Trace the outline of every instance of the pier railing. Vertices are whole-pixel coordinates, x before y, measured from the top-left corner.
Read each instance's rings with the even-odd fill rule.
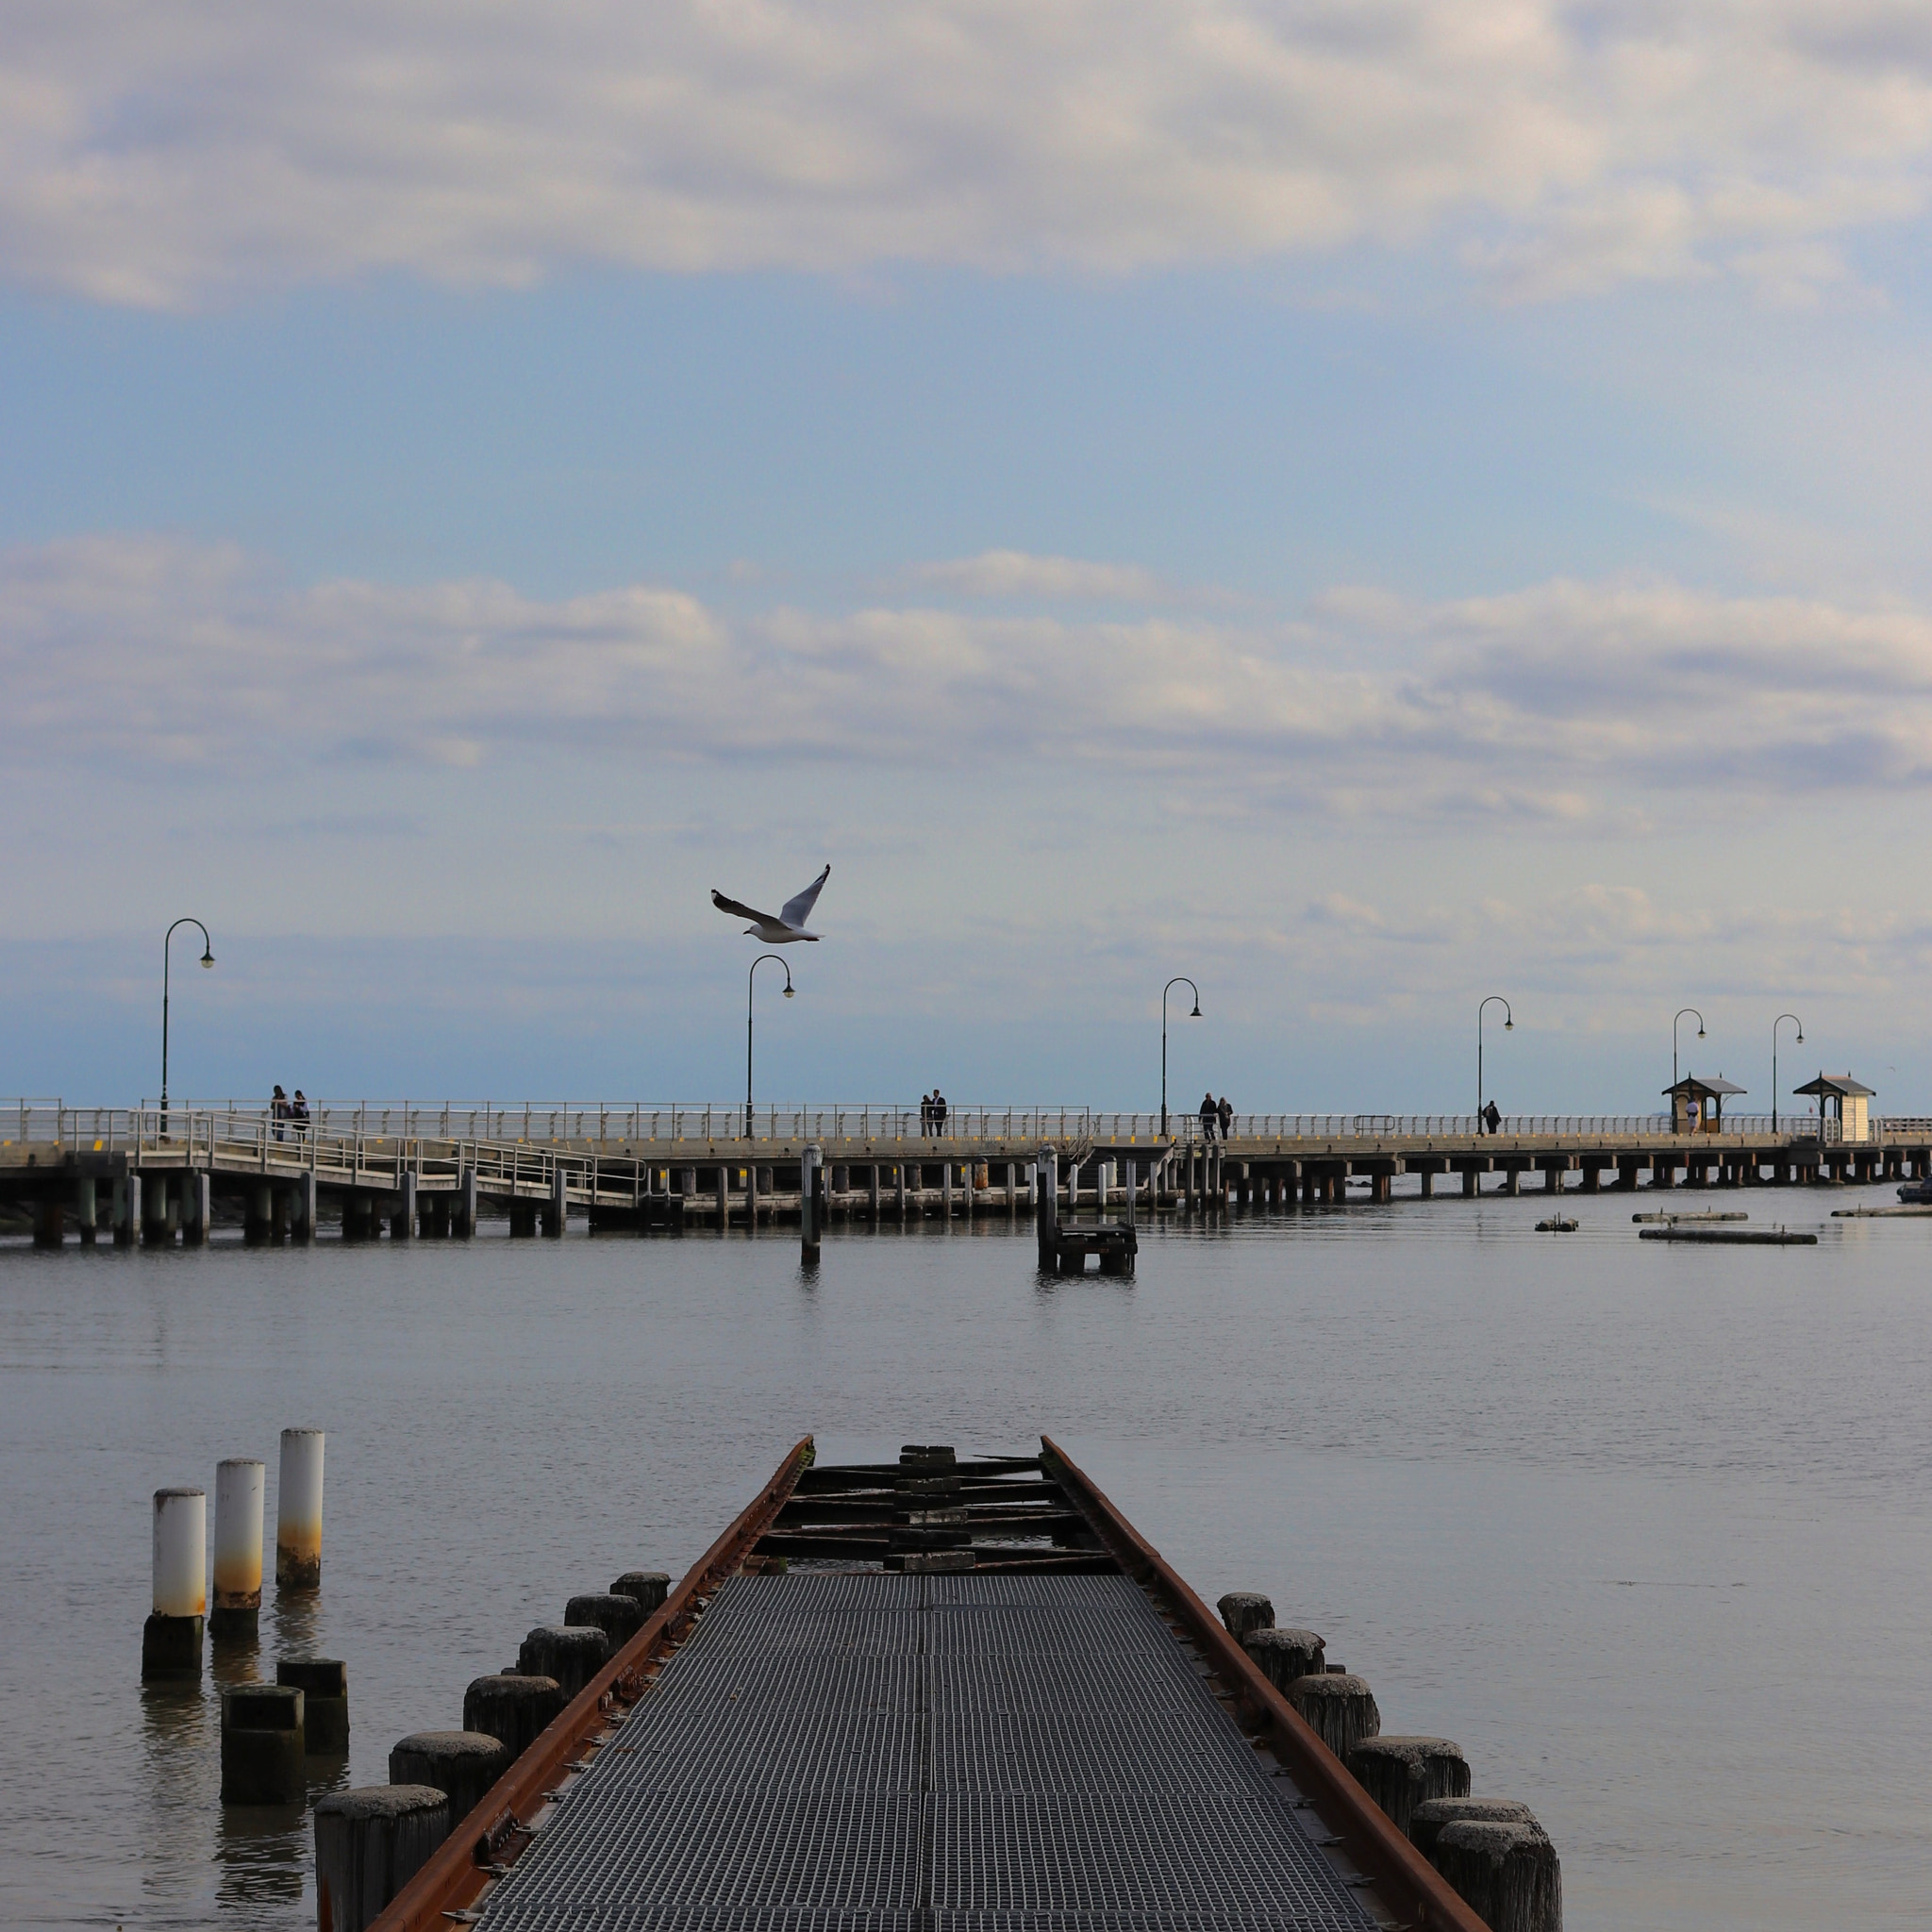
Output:
[[[191,1100],[135,1108],[70,1107],[58,1099],[22,1099],[0,1104],[0,1140],[111,1153],[209,1134],[267,1148],[308,1138],[387,1146],[398,1141],[546,1144],[692,1145],[749,1140],[779,1143],[902,1141],[929,1138],[1026,1147],[1041,1143],[1146,1144],[1162,1141],[1160,1115],[1071,1107],[951,1107],[941,1124],[923,1121],[920,1108],[883,1104],[759,1107],[751,1112],[735,1104],[330,1102],[312,1105],[307,1121],[275,1120],[266,1105]],[[1236,1113],[1230,1133],[1234,1141],[1291,1143],[1491,1138],[1474,1114]],[[1666,1115],[1503,1116],[1494,1139],[1690,1139]],[[1696,1139],[1750,1137],[1838,1141],[1838,1123],[1807,1113],[1729,1115]],[[1209,1137],[1208,1124],[1197,1115],[1170,1112],[1167,1139],[1193,1145]],[[1926,1134],[1932,1122],[1906,1117],[1873,1121],[1870,1140]]]

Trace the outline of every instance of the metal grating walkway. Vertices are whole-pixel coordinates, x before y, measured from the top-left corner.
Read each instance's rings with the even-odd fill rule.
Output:
[[[1139,1589],[1122,1575],[799,1574],[731,1577],[659,1678],[558,1806],[553,1822],[489,1899],[482,1919],[490,1932],[1363,1932],[1374,1924],[1311,1841],[1270,1773]]]

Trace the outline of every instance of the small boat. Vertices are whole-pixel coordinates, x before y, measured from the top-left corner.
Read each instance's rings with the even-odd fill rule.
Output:
[[[1907,1182],[1898,1188],[1897,1194],[1901,1203],[1916,1205],[1932,1205],[1932,1178]]]
[[[1536,1223],[1536,1231],[1567,1233],[1576,1231],[1579,1224],[1576,1219],[1557,1216]]]

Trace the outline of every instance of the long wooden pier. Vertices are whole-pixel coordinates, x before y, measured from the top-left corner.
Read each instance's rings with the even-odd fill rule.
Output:
[[[410,1876],[374,1923],[378,1932],[440,1932],[458,1923],[512,1932],[1356,1932],[1396,1926],[1482,1932],[1484,1922],[1202,1601],[1050,1440],[1038,1456],[956,1460],[951,1450],[909,1449],[896,1465],[818,1466],[808,1440],[792,1452],[748,1510]],[[329,1874],[320,1874],[321,1910],[330,1924]]]
[[[825,1221],[880,1223],[1037,1213],[1043,1150],[1058,1156],[1060,1208],[1165,1213],[1390,1201],[1406,1176],[1426,1199],[1444,1182],[1461,1193],[1621,1190],[1896,1181],[1932,1174],[1932,1121],[1876,1122],[1860,1141],[1835,1140],[1815,1122],[1726,1124],[1724,1133],[1673,1133],[1665,1122],[1598,1117],[1507,1121],[1491,1135],[1474,1119],[1246,1116],[1224,1140],[1192,1120],[1072,1109],[976,1109],[926,1132],[906,1109],[796,1109],[745,1117],[742,1109],[330,1108],[306,1124],[272,1119],[264,1109],[92,1108],[23,1102],[0,1113],[0,1204],[29,1210],[42,1244],[110,1235],[121,1243],[204,1240],[216,1215],[238,1215],[253,1239],[310,1238],[327,1214],[350,1238],[467,1235],[486,1213],[508,1218],[513,1234],[560,1234],[573,1215],[598,1228],[721,1227],[799,1218],[807,1146],[821,1153]]]

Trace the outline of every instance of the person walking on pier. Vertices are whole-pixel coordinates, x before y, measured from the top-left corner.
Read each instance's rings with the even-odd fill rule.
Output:
[[[278,1142],[286,1138],[286,1123],[290,1116],[290,1105],[281,1084],[275,1084],[270,1109],[273,1137]]]
[[[1219,1101],[1217,1112],[1221,1138],[1224,1142],[1229,1141],[1234,1118],[1234,1110],[1227,1097],[1224,1094]]]
[[[1210,1142],[1214,1140],[1220,1124],[1219,1106],[1209,1091],[1205,1094],[1199,1108],[1199,1113],[1204,1140]]]
[[[309,1110],[303,1090],[297,1089],[289,1108],[289,1117],[292,1126],[294,1139],[299,1143],[305,1141],[310,1117]]]
[[[922,1138],[929,1137],[933,1128],[933,1096],[929,1093],[923,1093],[920,1105],[920,1133]]]
[[[1489,1135],[1493,1136],[1499,1133],[1502,1115],[1495,1102],[1491,1099],[1481,1117],[1483,1127]]]
[[[936,1136],[943,1137],[948,1114],[948,1103],[941,1091],[936,1087],[934,1091],[933,1111],[934,1115],[934,1131]]]

